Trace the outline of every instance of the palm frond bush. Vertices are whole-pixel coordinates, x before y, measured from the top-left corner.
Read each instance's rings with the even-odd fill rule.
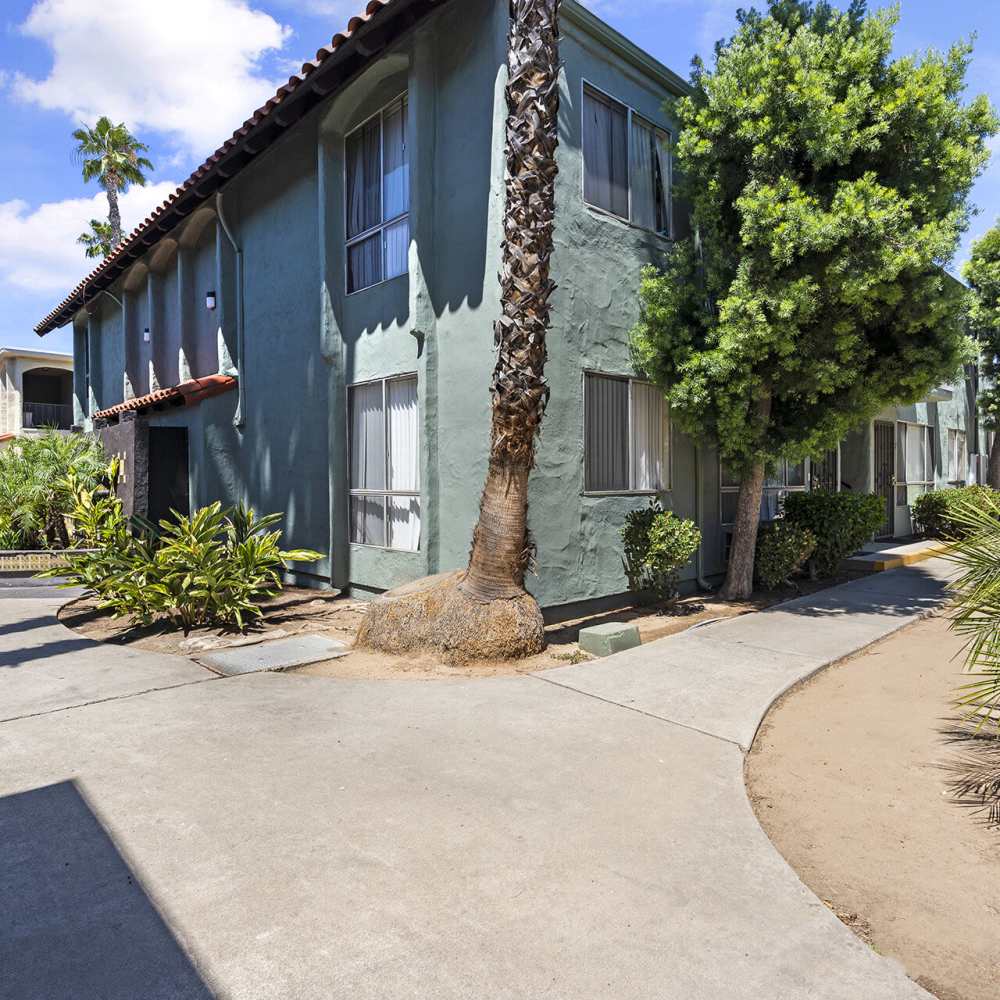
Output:
[[[281,550],[280,513],[258,517],[252,509],[241,506],[226,509],[218,501],[187,516],[175,512],[155,526],[136,518],[127,526],[118,501],[112,497],[109,504],[82,491],[74,515],[80,529],[98,550],[71,556],[68,568],[47,574],[64,576],[66,586],[81,586],[116,618],[126,618],[139,625],[167,620],[185,632],[202,625],[230,626],[243,630],[261,614],[260,602],[280,592],[287,562],[315,562],[322,554],[311,550]]]
[[[70,540],[65,518],[73,510],[77,488],[95,489],[107,475],[107,461],[100,443],[88,434],[63,434],[46,430],[40,437],[21,438],[0,453],[0,546],[12,548],[29,549],[66,547]]]

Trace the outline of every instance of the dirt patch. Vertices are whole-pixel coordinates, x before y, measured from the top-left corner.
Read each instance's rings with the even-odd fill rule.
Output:
[[[469,677],[486,677],[525,673],[590,659],[576,644],[580,628],[608,622],[628,622],[637,625],[643,643],[681,632],[701,622],[749,613],[797,596],[793,590],[757,594],[748,602],[725,602],[712,595],[692,595],[663,608],[634,606],[548,625],[545,630],[547,648],[541,653],[516,661],[488,660],[451,664],[438,654],[393,654],[355,647],[345,658],[310,665],[295,671],[304,675],[367,679],[443,679]],[[288,587],[276,598],[263,604],[264,618],[244,636],[234,630],[196,629],[187,637],[164,623],[146,627],[129,625],[97,610],[95,602],[87,597],[67,604],[58,614],[63,624],[89,639],[191,657],[204,650],[258,642],[306,632],[324,634],[352,644],[366,614],[367,602],[341,597],[335,593]],[[800,582],[800,592],[807,593],[843,582],[838,580],[822,583]]]
[[[900,959],[912,978],[943,1000],[996,1000],[1000,978],[1000,834],[950,796],[946,766],[955,755],[941,733],[951,712],[950,694],[962,681],[961,640],[949,632],[947,619],[934,617],[902,631],[858,657],[824,671],[786,695],[769,714],[747,759],[747,786],[759,820],[773,842],[806,884],[876,951]]]

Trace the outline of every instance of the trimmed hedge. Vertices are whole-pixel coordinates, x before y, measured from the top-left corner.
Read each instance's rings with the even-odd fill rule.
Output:
[[[755,572],[760,584],[771,591],[788,582],[792,576],[799,572],[816,549],[816,540],[811,531],[782,519],[761,524],[758,535],[755,560]]]
[[[816,548],[809,562],[811,576],[821,578],[835,575],[842,561],[871,539],[885,519],[885,501],[883,497],[873,494],[848,491],[838,493],[816,490],[809,492],[794,492],[787,495],[784,501],[784,519],[789,523],[811,532],[816,541]]]
[[[664,511],[655,498],[646,508],[629,512],[620,531],[624,546],[623,563],[630,589],[644,602],[669,601],[677,598],[679,573],[697,551],[702,534],[693,521],[678,517],[668,510]]]
[[[995,493],[990,487],[974,485],[932,491],[922,494],[912,506],[912,516],[918,530],[927,537],[951,540],[963,538],[968,534],[968,528],[954,517],[962,508],[971,506],[981,510],[990,507],[985,497],[995,498]]]

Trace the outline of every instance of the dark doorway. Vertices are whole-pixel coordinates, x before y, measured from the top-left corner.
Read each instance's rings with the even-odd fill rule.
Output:
[[[156,524],[162,519],[170,517],[170,511],[175,510],[185,515],[190,514],[189,492],[188,428],[164,427],[149,427],[148,518]]]
[[[874,492],[883,498],[885,506],[885,519],[876,537],[881,539],[892,538],[894,534],[895,492],[895,428],[891,422],[876,421],[874,425]]]

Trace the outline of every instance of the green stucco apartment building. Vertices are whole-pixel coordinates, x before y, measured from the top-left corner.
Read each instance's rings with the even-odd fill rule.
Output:
[[[128,456],[134,507],[154,515],[222,500],[285,513],[288,544],[329,554],[299,578],[365,594],[465,564],[488,455],[489,403],[502,224],[507,0],[389,0],[372,3],[241,128],[36,328],[42,334],[71,322],[74,328],[76,421]],[[687,578],[714,578],[723,571],[733,487],[715,455],[673,431],[662,397],[636,375],[628,351],[641,266],[658,261],[685,225],[685,211],[673,201],[664,99],[685,91],[681,79],[571,0],[564,0],[553,317],[547,374],[552,390],[531,485],[530,527],[538,546],[538,573],[528,585],[546,609],[619,597],[626,589],[617,534],[626,513],[655,497],[703,526],[705,542]],[[917,490],[969,476],[983,447],[967,386],[959,386],[856,432],[837,453],[777,472],[765,495],[765,515],[787,490],[817,485],[885,491],[888,535],[909,533],[908,506]]]

